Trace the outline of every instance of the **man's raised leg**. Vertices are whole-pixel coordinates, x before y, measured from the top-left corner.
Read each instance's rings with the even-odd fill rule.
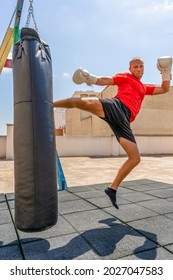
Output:
[[[100,103],[99,98],[95,97],[91,98],[83,97],[81,98],[70,98],[64,99],[57,101],[56,100],[53,104],[54,107],[65,108],[76,108],[90,112],[93,114],[98,115],[96,116],[104,118],[105,116],[101,102]]]

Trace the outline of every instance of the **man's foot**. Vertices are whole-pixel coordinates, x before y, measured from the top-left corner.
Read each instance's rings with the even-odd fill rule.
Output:
[[[108,188],[105,189],[105,192],[109,197],[111,201],[112,205],[118,209],[119,209],[119,208],[116,202],[116,193],[117,191],[113,189],[108,187]]]

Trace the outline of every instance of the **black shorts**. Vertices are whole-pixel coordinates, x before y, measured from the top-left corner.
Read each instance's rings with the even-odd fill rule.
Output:
[[[115,98],[99,98],[99,99],[101,103],[105,114],[105,118],[100,118],[106,121],[109,125],[114,133],[118,141],[120,137],[124,138],[131,141],[132,142],[136,143],[136,141],[132,131],[130,127],[130,121],[131,113],[130,111],[119,99]]]

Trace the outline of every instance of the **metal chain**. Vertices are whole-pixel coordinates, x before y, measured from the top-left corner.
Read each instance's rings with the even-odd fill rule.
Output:
[[[38,33],[38,29],[35,18],[34,13],[33,0],[29,0],[30,4],[30,6],[28,10],[28,14],[26,23],[25,27],[28,27],[30,23],[31,15],[33,20],[33,21],[35,28],[35,29]]]

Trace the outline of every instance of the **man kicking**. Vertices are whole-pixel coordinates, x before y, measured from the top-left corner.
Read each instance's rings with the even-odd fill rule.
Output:
[[[140,155],[130,124],[136,117],[140,110],[142,102],[146,94],[147,95],[163,94],[169,91],[170,86],[172,63],[172,57],[160,57],[157,61],[157,67],[162,75],[162,82],[160,86],[150,86],[142,83],[141,81],[144,71],[144,63],[141,57],[135,57],[130,60],[129,68],[129,72],[121,73],[114,76],[100,76],[98,77],[89,73],[86,69],[80,68],[76,70],[73,76],[73,81],[77,84],[85,83],[88,85],[96,84],[101,86],[118,85],[118,91],[114,98],[91,98],[87,97],[77,98],[69,98],[53,102],[53,107],[72,108],[78,108],[90,112],[99,117],[108,123],[115,135],[118,141],[126,153],[128,158],[120,168],[115,178],[109,187],[105,189],[105,192],[111,200],[112,205],[118,209],[118,206],[116,198],[116,193],[119,186],[122,181],[140,161]]]

